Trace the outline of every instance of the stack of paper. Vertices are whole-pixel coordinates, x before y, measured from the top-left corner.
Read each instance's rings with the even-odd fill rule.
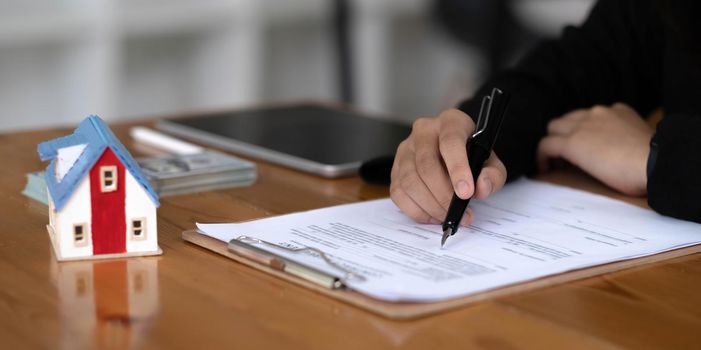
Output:
[[[315,247],[327,253],[335,264],[364,277],[345,280],[350,288],[379,299],[395,301],[434,301],[471,294],[569,271],[634,258],[701,243],[701,225],[661,216],[654,212],[605,197],[563,187],[527,180],[520,180],[507,186],[488,200],[470,202],[476,218],[472,225],[460,229],[447,243],[444,249],[440,248],[441,227],[437,225],[422,225],[412,222],[388,199],[346,205],[234,224],[198,224],[199,229],[209,236],[226,242],[243,234],[287,247]],[[265,245],[257,246],[335,275],[344,275],[342,271],[329,266],[315,254],[292,253]]]

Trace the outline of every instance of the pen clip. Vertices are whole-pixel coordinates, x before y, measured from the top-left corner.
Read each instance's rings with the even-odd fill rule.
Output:
[[[487,126],[491,110],[492,100],[491,96],[486,95],[482,99],[480,109],[476,126],[476,131],[472,134],[471,138],[474,138],[484,132]]]

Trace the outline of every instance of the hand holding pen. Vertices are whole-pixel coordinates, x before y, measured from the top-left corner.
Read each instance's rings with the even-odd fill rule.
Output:
[[[499,133],[508,102],[509,96],[497,88],[493,88],[491,94],[483,97],[475,131],[471,136],[466,146],[466,150],[468,155],[468,161],[473,179],[479,177],[485,163],[492,153],[492,149]],[[462,198],[456,192],[451,200],[445,219],[442,225],[443,233],[441,241],[441,248],[445,245],[447,238],[455,234],[458,229],[471,198]]]
[[[503,164],[492,151],[485,162],[477,181],[473,181],[472,173],[468,164],[466,142],[475,131],[475,124],[471,118],[460,110],[450,109],[433,118],[420,118],[414,124],[411,135],[399,146],[392,169],[390,191],[392,199],[404,213],[417,222],[439,224],[445,219],[450,202],[454,193],[463,199],[472,198],[485,198],[501,189],[506,179],[506,170]],[[469,208],[463,220],[463,224],[468,224],[472,220]]]

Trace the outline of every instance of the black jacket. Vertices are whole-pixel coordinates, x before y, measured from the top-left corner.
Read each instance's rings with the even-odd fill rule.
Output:
[[[647,188],[649,205],[661,214],[701,222],[701,49],[701,37],[695,19],[700,15],[701,1],[656,0],[601,0],[596,4],[585,23],[579,27],[567,27],[559,39],[545,42],[536,47],[512,69],[506,70],[490,79],[474,96],[482,96],[495,86],[512,94],[511,105],[494,150],[507,167],[509,180],[535,171],[535,154],[539,140],[545,135],[548,121],[575,109],[624,102],[643,116],[660,107],[665,115],[653,138],[657,151],[649,172]],[[474,118],[478,114],[479,100],[466,100],[459,108]]]

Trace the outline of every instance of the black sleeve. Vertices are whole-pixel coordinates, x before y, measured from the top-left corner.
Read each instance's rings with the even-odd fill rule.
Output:
[[[495,86],[512,94],[511,103],[494,150],[507,167],[509,181],[535,170],[535,154],[539,140],[545,135],[548,121],[574,109],[591,107],[598,104],[626,103],[644,115],[660,105],[661,85],[661,62],[663,50],[660,19],[655,10],[654,0],[602,0],[595,5],[584,24],[579,27],[567,27],[559,39],[544,42],[532,50],[516,66],[490,78],[474,96],[483,96]],[[479,97],[462,103],[459,107],[473,118],[477,117],[479,106]]]
[[[652,142],[648,171],[647,189],[649,206],[661,214],[701,223],[701,90],[698,85],[701,80],[701,45],[699,41],[701,34],[701,26],[697,19],[701,9],[701,2],[692,0],[685,1],[664,1],[661,6],[666,28],[664,66],[665,92],[663,96],[665,115],[659,124]]]
[[[701,222],[701,115],[695,114],[669,114],[658,124],[657,131],[652,141],[653,147],[648,172],[648,202],[651,207],[661,214],[692,221]]]

